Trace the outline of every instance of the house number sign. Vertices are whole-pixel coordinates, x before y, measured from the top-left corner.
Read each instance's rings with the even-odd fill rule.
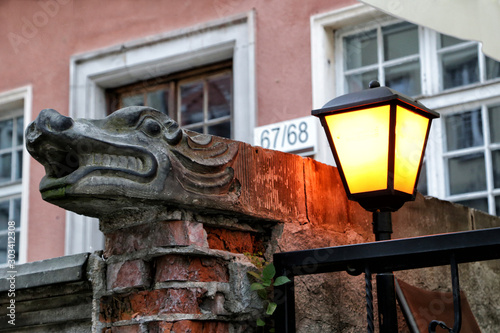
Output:
[[[254,131],[254,145],[260,146],[264,148],[310,156],[316,152],[317,142],[317,131],[318,121],[313,117],[304,117],[295,119],[258,127]]]

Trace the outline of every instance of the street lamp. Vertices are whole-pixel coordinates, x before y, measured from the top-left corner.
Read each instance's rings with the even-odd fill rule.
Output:
[[[416,189],[432,120],[440,115],[413,99],[387,87],[381,87],[377,81],[370,81],[369,89],[340,96],[331,100],[320,109],[311,111],[313,115],[319,117],[324,128],[338,168],[348,198],[359,203],[363,208],[373,213],[373,231],[377,241],[390,239],[392,231],[391,213],[402,207],[405,202],[415,200]],[[379,320],[381,332],[397,332],[397,318],[395,298],[394,279],[392,272],[377,274],[377,287],[379,298]]]
[[[407,201],[415,200],[417,184],[432,119],[439,117],[438,113],[427,108],[420,103],[387,87],[381,87],[377,81],[371,81],[370,89],[344,95],[331,100],[320,109],[311,111],[313,115],[319,117],[327,135],[340,175],[349,199],[359,202],[362,207],[369,211],[396,211]]]

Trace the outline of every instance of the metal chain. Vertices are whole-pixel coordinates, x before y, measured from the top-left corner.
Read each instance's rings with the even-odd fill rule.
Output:
[[[374,323],[373,304],[372,283],[372,279],[370,270],[368,266],[366,267],[365,268],[365,278],[366,298],[367,320],[367,332],[369,333],[373,333],[374,331]]]

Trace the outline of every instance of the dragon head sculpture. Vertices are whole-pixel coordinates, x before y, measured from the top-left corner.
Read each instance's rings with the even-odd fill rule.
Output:
[[[42,110],[36,119],[26,129],[26,143],[29,153],[45,167],[46,174],[40,182],[40,191],[44,200],[84,215],[99,217],[111,214],[118,209],[129,207],[148,207],[149,203],[163,201],[165,205],[172,204],[219,210],[238,201],[239,185],[231,166],[238,151],[238,142],[181,129],[176,122],[160,112],[148,107],[128,107],[117,111],[103,119],[93,120],[68,118],[51,109]]]

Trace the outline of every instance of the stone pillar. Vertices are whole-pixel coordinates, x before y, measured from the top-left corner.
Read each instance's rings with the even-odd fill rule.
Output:
[[[104,332],[248,332],[250,328],[260,303],[250,292],[246,271],[252,266],[241,252],[253,253],[258,246],[255,231],[249,229],[245,230],[231,219],[220,217],[203,219],[185,211],[176,211],[162,216],[149,216],[138,221],[129,217],[113,218],[113,227],[107,228],[110,220],[101,220],[106,239],[106,244],[103,256],[106,264],[106,287],[99,296],[99,324]],[[220,227],[221,222],[225,223],[224,227]],[[226,229],[230,225],[235,229]]]

